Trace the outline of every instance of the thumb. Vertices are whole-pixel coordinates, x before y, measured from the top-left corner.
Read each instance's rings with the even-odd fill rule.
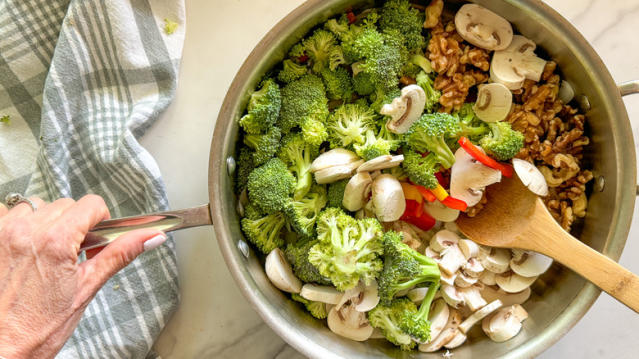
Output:
[[[165,242],[167,238],[166,234],[155,229],[141,229],[129,232],[119,237],[114,241],[102,249],[97,255],[81,264],[80,268],[82,277],[81,280],[83,291],[88,294],[90,299],[106,282],[106,281],[133,261],[134,259],[145,251],[151,250],[159,246]]]

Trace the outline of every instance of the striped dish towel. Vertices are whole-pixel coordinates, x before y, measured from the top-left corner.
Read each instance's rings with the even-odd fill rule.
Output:
[[[157,164],[137,140],[157,119],[174,95],[185,33],[183,0],[0,0],[0,196],[15,192],[38,196],[49,201],[62,197],[79,198],[90,192],[103,196],[114,218],[168,209],[166,193]],[[168,240],[161,248],[143,255],[109,281],[88,307],[77,329],[59,354],[58,358],[152,358],[151,346],[178,304],[177,270],[174,243]]]

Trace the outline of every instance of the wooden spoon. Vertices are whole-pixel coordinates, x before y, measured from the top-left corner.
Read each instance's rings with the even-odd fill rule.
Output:
[[[540,198],[526,188],[515,174],[512,178],[502,178],[502,182],[490,186],[486,189],[488,201],[476,217],[460,216],[456,222],[460,230],[470,239],[480,244],[494,247],[515,248],[536,251],[552,258],[574,271],[635,311],[639,313],[639,277],[635,275],[609,258],[589,247],[562,229],[548,211]]]

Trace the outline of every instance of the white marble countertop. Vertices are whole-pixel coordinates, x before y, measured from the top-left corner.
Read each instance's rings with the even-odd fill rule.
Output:
[[[168,188],[169,198],[173,208],[191,207],[208,201],[207,175],[209,147],[216,117],[228,87],[244,59],[265,33],[279,20],[304,1],[300,0],[187,0],[187,36],[176,99],[162,118],[148,133],[142,141],[158,161]],[[180,307],[165,329],[155,347],[164,359],[179,358],[296,358],[301,357],[273,332],[252,309],[237,288],[222,258],[211,228],[201,228],[176,233],[182,297]],[[639,78],[639,39],[636,22],[639,15],[639,0],[546,0],[549,4],[574,23],[596,49],[618,82]],[[639,348],[636,334],[639,330],[639,316],[606,295],[602,295],[582,320],[555,345],[542,354],[539,358],[636,358]],[[620,264],[639,274],[639,223],[635,220]],[[625,99],[635,133],[639,133],[639,95]]]

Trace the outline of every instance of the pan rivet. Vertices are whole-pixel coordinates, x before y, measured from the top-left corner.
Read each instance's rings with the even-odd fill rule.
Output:
[[[586,112],[590,110],[591,109],[591,105],[589,100],[587,96],[583,95],[579,95],[581,96],[578,96],[577,101],[581,110],[584,112]]]
[[[595,186],[595,190],[600,192],[604,192],[603,191],[605,187],[605,179],[603,176],[599,176],[596,181]]]
[[[234,174],[236,167],[236,163],[235,159],[231,156],[229,156],[228,158],[227,156],[226,162],[228,175],[231,176]]]
[[[243,255],[247,258],[249,258],[249,249],[248,245],[245,241],[241,240],[239,240],[238,243],[238,248]]]

